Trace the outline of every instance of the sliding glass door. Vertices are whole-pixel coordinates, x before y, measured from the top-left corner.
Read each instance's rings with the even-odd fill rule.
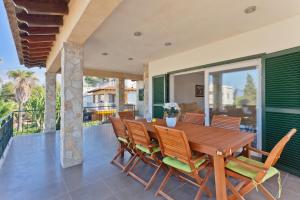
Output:
[[[212,119],[213,115],[223,115],[241,117],[241,124],[240,129],[244,131],[256,133],[260,132],[260,115],[260,75],[258,66],[256,64],[252,65],[240,63],[235,63],[224,66],[216,67],[212,69],[208,69],[206,73],[206,95],[207,93],[206,102],[206,125],[210,124]],[[261,140],[260,139],[255,141],[253,145],[260,147]]]

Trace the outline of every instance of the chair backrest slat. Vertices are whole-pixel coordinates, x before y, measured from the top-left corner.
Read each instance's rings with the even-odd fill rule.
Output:
[[[151,141],[149,135],[145,126],[143,123],[135,120],[124,120],[126,126],[128,130],[128,134],[134,146],[138,144],[139,144],[147,148],[151,143]]]
[[[183,131],[172,129],[165,127],[159,126],[155,126],[161,150],[161,152],[163,156],[167,156],[175,158],[185,163],[190,165],[190,161],[192,156],[191,150],[186,135]]]
[[[212,125],[212,127],[228,129],[235,130],[240,130],[241,117],[235,117],[220,115],[214,115],[212,119],[211,127]]]
[[[204,125],[205,114],[204,116],[204,114],[196,113],[185,113],[182,119],[183,122],[186,122],[200,125]]]
[[[120,118],[112,117],[110,117],[110,118],[114,132],[115,132],[116,137],[127,137],[127,133],[126,128],[123,122]]]
[[[133,111],[121,111],[123,112],[118,112],[120,118],[123,119],[134,120],[135,119],[135,115]]]

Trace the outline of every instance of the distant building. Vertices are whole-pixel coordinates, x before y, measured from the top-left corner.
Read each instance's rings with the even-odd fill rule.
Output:
[[[115,79],[109,79],[109,81],[96,88],[86,91],[83,98],[84,107],[103,106],[108,106],[115,105],[116,103],[116,97],[115,99],[116,93],[116,83]],[[125,104],[131,104],[136,105],[137,97],[136,86],[135,82],[126,79],[125,84]]]

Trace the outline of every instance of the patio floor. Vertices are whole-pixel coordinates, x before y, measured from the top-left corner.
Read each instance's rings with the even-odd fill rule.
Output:
[[[26,136],[19,136],[15,137],[4,164],[0,172],[0,192],[1,200],[66,200],[77,199],[90,200],[95,199],[100,200],[111,200],[160,199],[153,196],[166,172],[160,172],[159,177],[149,191],[145,191],[142,185],[131,178],[120,172],[119,168],[111,164],[110,161],[116,150],[117,144],[110,124],[105,125],[85,128],[84,133],[84,161],[83,165],[66,169],[62,169],[60,165],[59,154],[59,134],[42,134]],[[168,184],[166,189],[174,199],[193,199],[196,191],[195,187],[185,183],[181,183],[174,176]],[[300,199],[300,178],[294,176],[286,173],[282,172],[282,176],[283,190],[281,199],[289,200]],[[266,186],[273,194],[277,194],[277,177],[267,182]],[[141,174],[148,178],[152,170],[150,167],[142,165],[141,161],[138,169]],[[246,199],[252,200],[264,199],[262,195],[254,191],[246,196]],[[214,193],[214,177],[211,175],[208,185]],[[201,199],[208,199],[204,194]],[[216,199],[214,195],[211,199]]]

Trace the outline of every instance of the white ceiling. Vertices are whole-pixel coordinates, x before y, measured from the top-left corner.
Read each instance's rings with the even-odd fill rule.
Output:
[[[196,0],[124,0],[120,5],[112,14],[95,32],[88,40],[85,45],[85,67],[97,69],[141,74],[143,71],[143,64],[156,59],[164,57],[210,43],[270,24],[300,14],[300,0]],[[248,15],[243,12],[245,8],[253,5],[257,5],[257,11]],[[142,32],[142,36],[136,37],[132,34],[136,31]],[[166,42],[172,42],[172,46],[167,47],[163,45]],[[109,55],[103,57],[102,52],[107,52]],[[128,60],[131,56],[133,60]]]

